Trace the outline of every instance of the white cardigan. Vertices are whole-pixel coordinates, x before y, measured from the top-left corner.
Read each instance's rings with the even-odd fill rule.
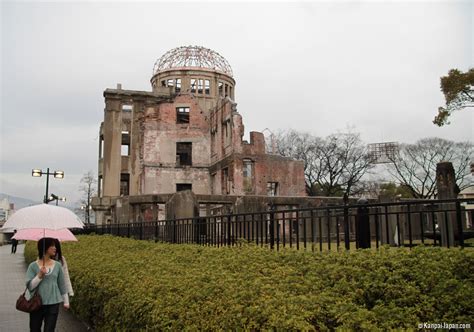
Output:
[[[72,286],[70,279],[68,268],[66,260],[64,256],[62,256],[62,268],[64,276],[65,286],[66,286],[67,294],[70,296],[74,296],[74,294]]]

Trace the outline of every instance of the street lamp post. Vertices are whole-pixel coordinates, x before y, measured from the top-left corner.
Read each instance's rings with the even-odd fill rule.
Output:
[[[47,204],[50,202],[48,192],[49,186],[49,175],[53,175],[55,178],[59,178],[60,179],[64,178],[64,172],[62,171],[55,171],[51,173],[50,174],[49,169],[48,167],[46,172],[45,172],[40,169],[33,169],[32,172],[32,176],[35,177],[41,177],[42,175],[46,175],[46,194],[45,194],[43,202]]]
[[[58,201],[62,201],[64,202],[66,201],[66,197],[60,197],[52,193],[49,197],[48,200],[48,202],[50,202],[54,200],[56,201],[56,206],[58,206]]]

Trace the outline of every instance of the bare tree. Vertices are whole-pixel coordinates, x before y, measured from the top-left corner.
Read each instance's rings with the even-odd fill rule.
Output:
[[[96,194],[96,186],[97,180],[96,180],[92,171],[88,171],[88,172],[84,174],[80,181],[81,183],[79,190],[83,193],[82,197],[80,201],[81,207],[84,211],[84,220],[86,224],[90,224],[91,206],[91,201],[92,197]]]
[[[361,179],[373,166],[369,157],[367,147],[361,140],[359,134],[351,133],[341,133],[330,135],[324,140],[321,152],[322,162],[317,165],[319,169],[318,173],[319,177],[317,181],[325,196],[336,196],[341,187],[345,195],[350,195],[354,193],[355,186],[359,183]]]
[[[468,142],[463,142],[457,143],[447,140],[439,138],[426,138],[420,140],[413,144],[405,144],[401,145],[397,155],[392,158],[388,170],[395,179],[411,191],[413,197],[423,199],[435,197],[437,195],[436,180],[436,167],[439,162],[446,161],[452,162],[455,170],[455,179],[460,191],[473,184],[473,179],[469,172],[469,161],[472,157],[474,152],[473,144]]]
[[[288,131],[279,131],[274,135],[272,143],[275,145],[276,153],[282,156],[304,161],[304,168],[306,189],[309,195],[311,195],[312,189],[317,185],[314,164],[318,157],[317,153],[319,148],[321,145],[321,140],[307,133],[301,133],[294,130],[290,130]]]
[[[285,132],[280,132],[275,136],[277,151],[280,155],[304,161],[304,166],[306,186],[307,193],[311,196],[341,196],[345,194],[349,195],[353,193],[355,186],[368,171],[372,166],[368,157],[366,145],[362,143],[359,135],[354,133],[340,133],[331,135],[323,139],[308,134],[292,130]]]

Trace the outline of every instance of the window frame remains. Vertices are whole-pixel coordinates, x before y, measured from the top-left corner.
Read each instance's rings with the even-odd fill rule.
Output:
[[[177,93],[181,91],[181,78],[177,78],[175,84],[175,92]]]
[[[126,173],[121,173],[120,178],[120,196],[129,196],[130,190],[130,174]]]
[[[178,106],[180,107],[176,107],[176,123],[179,124],[189,124],[190,122],[190,107],[186,106]]]
[[[121,156],[130,156],[130,132],[128,131],[122,131],[121,134]]]
[[[267,196],[272,196],[270,197],[278,196],[278,182],[269,182],[271,181],[267,182]]]
[[[192,142],[177,142],[176,145],[176,166],[179,167],[188,166],[192,166]]]
[[[197,79],[193,78],[192,78],[190,80],[190,92],[192,93],[196,93],[197,87]]]

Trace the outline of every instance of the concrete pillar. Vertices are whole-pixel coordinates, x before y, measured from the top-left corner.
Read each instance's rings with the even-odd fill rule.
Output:
[[[195,194],[190,190],[175,192],[171,197],[166,203],[166,219],[169,220],[173,219],[190,218],[199,217],[199,206]]]
[[[120,190],[121,158],[121,142],[122,120],[121,103],[118,99],[106,99],[106,107],[104,115],[103,138],[104,136],[103,167],[103,181],[102,196],[120,196]]]
[[[191,219],[199,216],[199,205],[195,195],[190,189],[173,194],[166,204],[166,216],[167,224],[165,232],[165,236],[168,242],[177,243],[182,241],[182,234],[186,233],[186,239],[192,239],[198,243],[205,234],[205,227],[201,227],[201,222],[197,219]],[[186,220],[175,220],[178,219],[183,219],[186,218]]]
[[[453,166],[451,162],[442,162],[437,164],[436,175],[436,182],[438,194],[438,199],[453,199],[457,198],[457,186],[455,180],[455,175]],[[454,241],[457,231],[455,213],[450,212],[446,214],[442,213],[438,213],[438,224],[441,235],[441,245],[449,247],[454,246]],[[455,203],[447,203],[441,204],[440,209],[443,210],[447,209],[454,210]]]

